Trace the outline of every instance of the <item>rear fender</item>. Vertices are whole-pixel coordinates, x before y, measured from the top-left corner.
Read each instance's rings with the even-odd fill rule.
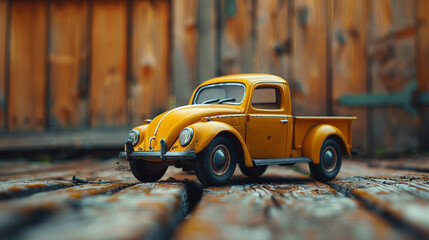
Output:
[[[313,127],[309,130],[304,139],[303,152],[303,156],[306,157],[311,158],[314,164],[319,164],[320,160],[320,152],[323,142],[329,137],[334,137],[340,146],[342,152],[347,154],[349,157],[351,156],[350,151],[346,146],[346,142],[344,136],[339,129],[331,125],[325,124],[321,124]]]
[[[243,158],[244,156],[245,165],[249,167],[254,166],[252,161],[245,142],[241,136],[238,131],[229,125],[222,122],[212,121],[207,122],[199,122],[188,126],[194,130],[194,136],[191,142],[187,147],[183,147],[179,144],[178,140],[173,144],[171,150],[174,151],[189,151],[193,150],[198,154],[206,148],[215,137],[221,134],[225,134],[230,137],[237,147],[241,147],[241,149],[236,150],[238,151],[242,150]]]

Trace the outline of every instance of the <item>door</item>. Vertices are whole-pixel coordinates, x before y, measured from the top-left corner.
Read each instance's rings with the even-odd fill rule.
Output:
[[[284,97],[284,86],[281,84],[266,84],[256,86],[253,92],[252,98],[249,104],[247,117],[246,138],[246,143],[252,159],[275,158],[284,158],[286,153],[287,136],[288,132],[288,126],[291,116],[284,113],[286,113]]]

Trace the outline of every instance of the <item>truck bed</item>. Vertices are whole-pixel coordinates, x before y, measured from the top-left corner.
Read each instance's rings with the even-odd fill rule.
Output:
[[[355,117],[328,117],[298,116],[293,118],[293,129],[294,127],[293,136],[293,149],[302,149],[303,143],[307,132],[314,126],[321,124],[328,124],[333,126],[339,129],[344,135],[347,147],[350,148],[351,144],[351,124],[353,120],[358,119]]]

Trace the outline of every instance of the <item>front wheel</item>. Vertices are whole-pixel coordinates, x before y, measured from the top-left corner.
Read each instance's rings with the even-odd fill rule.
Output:
[[[257,178],[263,174],[266,171],[267,167],[268,166],[261,166],[247,167],[244,162],[240,162],[239,165],[239,167],[242,173],[246,176],[253,179]]]
[[[233,174],[235,170],[236,166],[236,153],[233,142],[229,139],[225,137],[218,136],[204,149],[201,155],[201,158],[194,161],[194,167],[196,175],[199,180],[203,185],[208,186],[218,186],[227,183]]]
[[[328,138],[323,142],[320,153],[320,160],[319,164],[314,164],[310,161],[309,165],[312,176],[316,179],[322,182],[330,181],[336,177],[341,167],[342,157],[339,145],[334,139]]]
[[[163,164],[156,163],[152,163],[141,160],[130,160],[130,167],[133,174],[136,178],[137,179],[142,182],[154,182],[160,179],[165,173],[168,167]]]

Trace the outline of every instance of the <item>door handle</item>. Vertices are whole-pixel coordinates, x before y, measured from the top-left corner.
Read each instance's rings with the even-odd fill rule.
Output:
[[[284,124],[288,123],[288,119],[284,119],[280,120],[280,122]]]

